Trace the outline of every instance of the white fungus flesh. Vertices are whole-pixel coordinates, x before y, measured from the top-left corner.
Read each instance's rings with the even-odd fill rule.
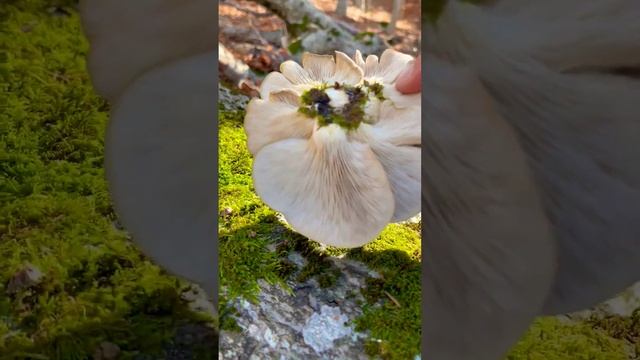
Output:
[[[337,51],[335,56],[304,53],[301,66],[290,60],[280,66],[281,73],[271,73],[265,78],[260,90],[260,98],[252,100],[247,108],[245,123],[249,149],[254,156],[253,178],[257,193],[270,206],[283,214],[289,224],[297,231],[315,241],[339,247],[358,247],[372,241],[388,223],[407,220],[420,212],[420,95],[407,96],[387,89],[393,88],[398,75],[413,60],[410,56],[388,49],[378,58],[372,55],[366,59],[357,51],[353,60],[343,53]]]

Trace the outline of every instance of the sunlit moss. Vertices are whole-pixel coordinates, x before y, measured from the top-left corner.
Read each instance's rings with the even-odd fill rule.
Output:
[[[566,324],[555,318],[541,318],[536,321],[518,344],[514,347],[505,360],[564,360],[568,359],[577,360],[629,360],[630,358],[627,348],[628,344],[621,340],[610,337],[606,333],[584,323]]]

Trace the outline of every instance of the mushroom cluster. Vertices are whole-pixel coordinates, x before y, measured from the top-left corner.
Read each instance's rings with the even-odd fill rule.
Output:
[[[387,49],[380,57],[371,54],[365,59],[358,50],[353,59],[341,52],[330,55],[303,54],[301,66],[293,61],[285,61],[278,72],[270,73],[261,84],[260,97],[252,100],[247,107],[245,122],[249,150],[254,157],[253,176],[256,191],[266,204],[283,214],[288,223],[298,232],[323,244],[340,247],[359,247],[373,240],[388,223],[406,220],[420,212],[421,176],[421,94],[407,95],[399,93],[394,86],[397,77],[413,59],[408,55]]]

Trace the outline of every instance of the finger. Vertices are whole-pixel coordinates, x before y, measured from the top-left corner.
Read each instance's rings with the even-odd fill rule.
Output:
[[[419,93],[421,90],[421,58],[419,55],[398,77],[396,84],[396,89],[402,93],[406,94],[410,94]]]

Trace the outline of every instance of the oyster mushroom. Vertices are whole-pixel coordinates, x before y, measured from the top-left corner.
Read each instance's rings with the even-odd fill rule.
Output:
[[[173,0],[111,1],[85,0],[80,3],[82,23],[90,43],[89,70],[96,91],[111,102],[111,112],[105,144],[105,159],[106,175],[115,210],[132,239],[146,255],[169,272],[199,284],[216,303],[218,278],[215,219],[217,215],[216,192],[217,173],[215,163],[217,133],[215,123],[217,107],[212,101],[217,94],[216,53],[217,42],[214,35],[216,20],[216,5],[209,1],[195,0],[186,2]]]
[[[324,244],[341,247],[354,247],[361,246],[372,240],[388,223],[406,220],[420,212],[420,163],[421,155],[420,94],[404,95],[395,90],[394,82],[413,57],[392,50],[386,50],[379,59],[373,54],[364,59],[358,50],[353,59],[341,52],[336,52],[334,56],[305,53],[302,58],[302,66],[292,61],[283,62],[279,72],[270,73],[261,84],[260,97],[252,100],[247,107],[245,125],[249,150],[254,157],[253,178],[256,191],[265,203],[282,214],[295,230],[308,237]]]
[[[640,167],[640,126],[638,66],[640,57],[639,25],[640,3],[632,0],[535,2],[497,0],[482,6],[448,0],[435,26],[426,26],[425,125],[430,135],[424,139],[425,227],[424,348],[429,360],[491,360],[503,358],[536,315],[560,314],[587,309],[616,295],[640,279]],[[481,100],[488,106],[473,105]]]

